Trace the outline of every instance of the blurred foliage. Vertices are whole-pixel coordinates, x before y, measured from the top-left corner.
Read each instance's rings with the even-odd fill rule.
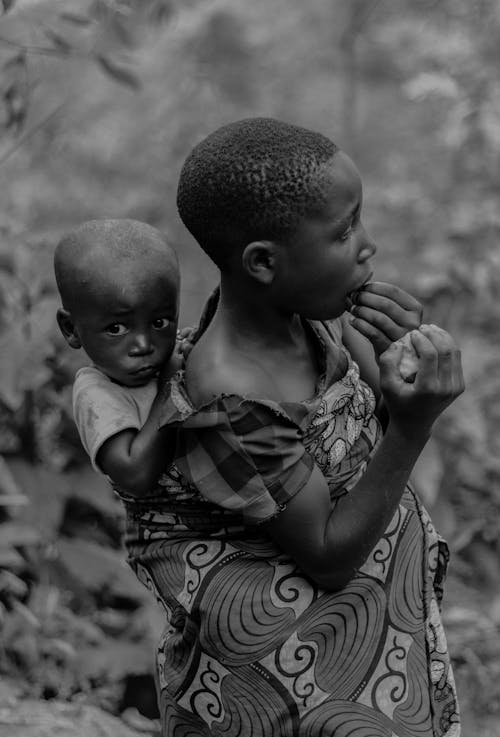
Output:
[[[181,225],[175,209],[176,180],[185,155],[198,140],[221,123],[250,115],[272,115],[323,131],[353,156],[361,172],[365,191],[364,222],[379,244],[376,278],[399,283],[424,301],[426,317],[451,331],[462,348],[468,389],[437,425],[436,432],[415,470],[414,481],[452,547],[452,592],[447,614],[468,733],[493,737],[500,710],[497,682],[500,654],[491,646],[500,628],[500,267],[498,202],[500,151],[500,6],[496,0],[404,0],[396,6],[388,0],[183,0],[23,0],[3,0],[0,33],[0,180],[3,196],[0,212],[0,454],[61,475],[88,467],[73,424],[70,404],[72,375],[86,357],[67,348],[58,333],[54,317],[57,303],[51,263],[54,244],[65,229],[86,218],[126,216],[146,220],[166,232],[179,253],[183,278],[181,313],[183,325],[195,323],[217,273]],[[0,464],[1,507],[21,505],[24,489],[19,489],[6,464]],[[43,647],[57,652],[57,663],[71,663],[72,635],[46,632]],[[36,586],[21,575],[21,585],[10,580],[22,605],[33,612]],[[4,568],[17,576],[13,562]]]

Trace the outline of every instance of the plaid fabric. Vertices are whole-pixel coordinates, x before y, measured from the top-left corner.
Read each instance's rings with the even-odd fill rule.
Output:
[[[253,400],[234,395],[221,395],[199,409],[193,407],[187,394],[182,375],[170,384],[160,420],[160,426],[171,425],[179,427],[175,465],[187,483],[195,487],[204,498],[222,508],[242,515],[244,522],[248,524],[261,522],[274,516],[307,484],[315,462],[304,446],[304,433],[318,409],[321,394],[330,384],[338,369],[338,353],[327,350],[326,344],[340,341],[339,327],[335,321],[331,323],[311,323],[308,328],[315,333],[315,339],[324,348],[321,353],[322,373],[318,386],[317,401],[301,403],[279,403],[268,400]],[[217,289],[208,302],[197,332],[201,334],[212,317],[218,300]]]
[[[310,432],[312,419],[318,413],[324,392],[337,383],[339,352],[327,347],[341,342],[338,320],[327,323],[309,323],[305,326],[314,333],[314,339],[322,348],[318,356],[322,370],[315,398],[308,402],[296,403],[279,403],[269,400],[246,399],[237,395],[222,395],[198,409],[191,404],[183,380],[182,372],[169,386],[160,420],[160,426],[170,425],[179,427],[175,465],[188,484],[193,486],[205,499],[222,508],[241,515],[245,524],[259,523],[274,516],[307,484],[316,459],[305,448],[304,431]],[[218,294],[216,290],[207,304],[198,332],[201,334],[214,311]],[[354,366],[349,358],[341,351],[341,360],[348,360],[349,366]]]
[[[243,515],[246,523],[260,522],[273,516],[306,484],[311,474],[314,462],[303,446],[300,422],[309,413],[301,411],[294,420],[274,403],[245,400],[235,396],[219,397],[199,411],[186,415],[185,398],[179,385],[174,385],[163,415],[162,424],[180,424],[175,464],[180,472],[205,498],[219,506]]]

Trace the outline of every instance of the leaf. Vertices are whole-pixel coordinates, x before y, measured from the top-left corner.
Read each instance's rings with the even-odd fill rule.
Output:
[[[0,530],[2,541],[2,545],[6,545],[13,548],[20,548],[38,546],[40,543],[40,535],[36,530],[28,525],[22,524],[15,522],[7,522],[0,525]]]
[[[37,630],[41,630],[41,625],[40,621],[30,609],[19,601],[12,601],[12,608],[24,621],[30,628]]]
[[[22,51],[16,53],[5,61],[2,68],[5,70],[11,69],[15,69],[21,66],[24,68],[26,67],[26,51],[22,50]]]
[[[104,55],[96,55],[96,59],[98,63],[105,72],[109,76],[119,83],[129,87],[137,91],[140,89],[141,85],[140,81],[134,73],[109,57]]]
[[[23,497],[26,499],[22,493],[7,463],[4,458],[0,455],[0,504],[3,497]]]
[[[457,99],[460,91],[456,82],[450,75],[441,73],[434,73],[424,72],[419,74],[408,82],[404,87],[407,96],[412,100],[416,100],[425,98],[434,95],[445,98]]]
[[[16,0],[1,0],[4,14],[6,13],[13,8],[15,1]]]
[[[50,29],[45,29],[44,33],[48,39],[52,42],[55,48],[63,53],[68,54],[72,52],[72,47],[70,43],[63,37],[61,35]]]
[[[75,660],[77,656],[77,653],[74,647],[68,642],[60,638],[51,638],[43,644],[42,650],[44,654],[63,661],[63,662],[67,662]]]
[[[26,562],[22,556],[15,550],[11,548],[0,547],[0,568],[4,568],[20,572],[21,571],[26,568]]]
[[[24,337],[22,333],[22,327],[18,324],[13,325],[0,336],[0,399],[8,409],[15,412],[22,406],[24,395],[19,383],[19,367],[23,366],[27,357],[25,341]]]
[[[71,12],[63,12],[58,15],[60,19],[72,24],[84,27],[92,24],[92,20],[86,16]]]
[[[2,570],[0,573],[0,592],[3,596],[12,597],[19,599],[25,598],[28,593],[28,586],[24,581],[9,570]]]

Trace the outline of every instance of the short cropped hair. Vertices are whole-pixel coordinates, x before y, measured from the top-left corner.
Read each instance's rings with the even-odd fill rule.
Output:
[[[312,215],[325,203],[325,179],[328,165],[338,148],[332,140],[317,132],[272,118],[248,118],[220,127],[195,146],[182,166],[177,193],[177,203],[179,214],[184,224],[210,258],[222,269],[228,266],[231,251],[259,239],[283,239],[291,234],[302,218]]]
[[[54,268],[57,285],[64,307],[70,309],[79,302],[80,292],[103,268],[102,257],[109,263],[123,259],[137,263],[138,270],[146,263],[145,259],[154,252],[164,254],[166,261],[170,263],[173,270],[177,273],[177,257],[163,233],[146,223],[130,219],[100,219],[83,222],[62,237],[56,247],[54,255]]]

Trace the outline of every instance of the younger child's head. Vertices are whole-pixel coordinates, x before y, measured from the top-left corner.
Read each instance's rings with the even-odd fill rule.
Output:
[[[360,177],[352,161],[328,138],[317,132],[270,118],[250,118],[231,123],[218,129],[195,146],[183,165],[178,186],[177,201],[180,216],[187,228],[225,276],[242,287],[249,286],[258,299],[265,298],[278,310],[298,312],[306,317],[320,319],[337,316],[345,310],[347,294],[361,285],[372,273],[367,262],[376,248],[363,229],[360,219],[362,192]]]
[[[114,381],[127,386],[141,386],[152,379],[175,348],[178,314],[180,280],[177,259],[175,253],[158,230],[142,222],[124,219],[104,219],[85,222],[64,236],[57,245],[54,258],[55,275],[62,303],[57,315],[58,324],[68,344],[74,348],[83,348],[94,364]]]

